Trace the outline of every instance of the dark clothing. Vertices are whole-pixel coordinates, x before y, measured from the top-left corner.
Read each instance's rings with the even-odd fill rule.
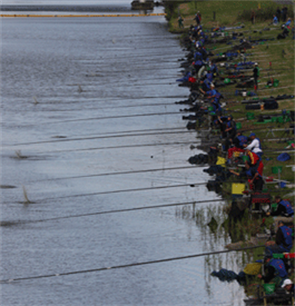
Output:
[[[271,211],[271,216],[279,216],[290,217],[294,215],[294,212],[292,208],[291,209],[286,205],[291,204],[287,201],[283,201],[283,200],[279,202],[276,211],[272,212]],[[285,202],[288,202],[288,204],[285,204]]]
[[[242,146],[248,142],[248,137],[243,135],[238,135],[240,136],[236,136],[233,141],[233,143],[235,146],[236,147],[241,149],[245,148]]]
[[[285,226],[280,226],[276,234],[276,241],[275,241],[278,246],[281,246],[289,250],[292,248],[292,238],[291,233],[292,235],[291,229],[290,229]],[[286,227],[290,236],[286,238]],[[285,235],[284,234],[285,231]]]
[[[281,12],[282,11],[278,8],[276,12],[276,15],[278,19],[278,22],[280,22]]]
[[[267,273],[266,274],[263,278],[265,283],[269,283],[275,276],[275,272],[276,272],[275,268],[271,266],[270,265],[267,269]]]
[[[292,284],[292,286],[290,290],[285,290],[288,291],[290,295],[294,296],[294,284]]]
[[[254,191],[261,191],[263,190],[264,182],[262,178],[260,177],[259,177],[255,179],[253,183],[254,185]]]
[[[258,77],[259,75],[259,71],[258,67],[255,67],[253,70],[253,75],[254,77]]]
[[[259,71],[258,67],[255,67],[253,70],[254,83],[256,87],[257,90],[258,80],[259,75]]]
[[[284,37],[288,36],[289,32],[289,30],[285,27],[282,33],[282,35],[286,36]]]
[[[275,244],[267,246],[266,245],[265,254],[273,256],[273,253],[279,253],[290,252],[291,249],[293,245],[292,234],[292,230],[288,227],[283,225],[278,228],[276,235],[276,239]]]
[[[254,191],[262,191],[264,183],[262,176],[260,174],[254,179],[253,183]],[[255,175],[258,171],[259,174],[258,167],[260,165],[257,165],[250,167],[250,169],[246,171],[246,173],[248,180],[252,180]]]
[[[256,67],[253,69],[253,73],[254,81],[255,86],[259,85],[258,84],[259,71],[258,67]]]
[[[287,271],[286,271],[284,262],[280,259],[271,259],[267,265],[266,266],[266,274],[263,278],[265,282],[265,283],[269,283],[272,279],[278,276],[279,277],[282,279],[284,279],[288,276]]]
[[[197,14],[194,19],[196,21],[197,25],[200,25],[200,18]]]
[[[285,6],[282,10],[282,21],[285,22],[286,22],[287,18],[287,16],[288,8],[286,7]]]

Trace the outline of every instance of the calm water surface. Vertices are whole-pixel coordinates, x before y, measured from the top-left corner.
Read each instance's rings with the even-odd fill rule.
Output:
[[[1,189],[1,221],[29,221],[63,217],[71,217],[36,223],[15,224],[1,228],[1,279],[8,279],[92,269],[194,254],[210,251],[223,250],[228,240],[214,238],[206,228],[200,226],[191,218],[184,218],[182,209],[174,207],[71,218],[73,216],[104,211],[207,199],[218,199],[215,193],[208,192],[204,186],[171,188],[97,194],[101,192],[186,184],[206,181],[209,177],[200,168],[104,176],[93,176],[102,173],[189,166],[186,159],[199,151],[191,151],[188,146],[198,142],[193,132],[167,134],[172,131],[185,132],[185,124],[175,102],[186,98],[189,93],[187,89],[178,87],[174,80],[179,77],[179,59],[184,54],[175,36],[167,32],[166,23],[163,17],[139,18],[2,19],[2,118],[1,185],[16,186],[12,189]],[[211,258],[212,264],[204,257],[164,263],[98,272],[14,282],[1,285],[1,305],[243,305],[244,290],[235,283],[225,284],[208,276],[212,269],[222,267],[239,271],[232,254]],[[24,206],[23,185],[32,203]],[[136,116],[136,114],[153,114],[163,115]],[[221,202],[210,205],[217,207]],[[136,131],[144,135],[136,135]]]

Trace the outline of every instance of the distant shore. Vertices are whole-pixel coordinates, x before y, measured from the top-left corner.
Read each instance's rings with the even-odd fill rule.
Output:
[[[103,11],[112,12],[131,12],[131,4],[130,7],[129,7],[117,5],[116,6],[112,5],[108,6],[104,5],[103,6],[97,5],[1,5],[0,8],[1,11],[49,11],[66,12],[64,11],[71,12],[105,12]]]

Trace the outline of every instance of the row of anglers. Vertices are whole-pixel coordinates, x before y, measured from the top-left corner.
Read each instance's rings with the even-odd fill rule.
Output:
[[[190,110],[196,114],[183,119],[196,120],[193,127],[196,127],[198,122],[206,113],[210,119],[212,127],[220,131],[218,138],[223,140],[223,146],[210,146],[208,154],[200,154],[190,158],[189,163],[202,164],[207,163],[211,164],[210,168],[203,171],[216,175],[216,179],[220,184],[231,176],[237,176],[241,180],[248,181],[250,197],[249,206],[271,203],[271,198],[269,194],[266,202],[263,191],[264,185],[263,169],[264,165],[262,159],[263,151],[260,139],[253,132],[248,136],[244,135],[242,131],[238,129],[232,115],[225,112],[221,103],[223,96],[215,87],[231,84],[232,77],[240,74],[241,69],[253,69],[252,84],[257,91],[259,72],[258,63],[245,61],[245,55],[243,62],[233,65],[227,65],[228,71],[227,82],[216,82],[220,75],[216,62],[241,56],[251,45],[245,40],[225,53],[216,57],[206,48],[206,42],[209,38],[202,29],[202,25],[198,23],[197,27],[191,27],[188,35],[184,40],[184,45],[189,53],[181,66],[185,68],[183,78],[177,80],[184,86],[189,86],[191,93],[188,100],[177,103],[190,105]],[[290,200],[275,196],[276,207],[269,205],[269,209],[264,211],[265,217],[273,217],[275,221],[272,232],[274,239],[266,242],[263,259],[248,265],[244,270],[237,274],[233,271],[222,269],[211,274],[223,281],[229,281],[236,280],[241,283],[249,282],[256,278],[263,280],[265,284],[273,284],[276,291],[272,292],[274,300],[280,298],[280,302],[289,303],[290,299],[294,294],[294,285],[290,277],[294,268],[294,260],[289,259],[295,256],[291,252],[294,237],[293,230],[294,225],[293,221],[294,211]],[[242,163],[241,171],[228,168]],[[240,76],[244,81],[246,76]],[[250,267],[255,267],[254,271]]]

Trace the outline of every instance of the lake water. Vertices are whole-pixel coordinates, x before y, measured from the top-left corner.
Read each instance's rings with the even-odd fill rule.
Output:
[[[198,142],[195,133],[186,131],[179,108],[174,102],[185,99],[189,93],[187,89],[178,87],[175,81],[180,75],[178,59],[184,55],[176,37],[168,32],[165,17],[145,17],[121,18],[19,18],[2,20],[2,83],[1,219],[12,224],[1,227],[1,279],[11,279],[101,268],[223,250],[228,239],[218,239],[206,228],[187,215],[191,207],[173,207],[100,214],[99,212],[174,203],[219,199],[216,194],[208,191],[203,185],[192,188],[189,184],[207,181],[210,177],[199,168],[129,173],[135,171],[189,166],[187,159],[200,151],[188,149],[190,145]],[[223,283],[209,276],[212,269],[222,267],[239,271],[234,258],[234,253],[207,258],[202,257],[119,269],[19,281],[1,285],[1,305],[221,305],[243,305],[244,291],[235,283]],[[222,201],[209,204],[197,204],[201,208],[222,206]],[[118,175],[97,175],[117,172],[130,172]],[[23,189],[32,203],[26,204]],[[43,222],[22,223],[18,220],[25,221],[43,220]],[[204,213],[209,222],[210,215]]]

